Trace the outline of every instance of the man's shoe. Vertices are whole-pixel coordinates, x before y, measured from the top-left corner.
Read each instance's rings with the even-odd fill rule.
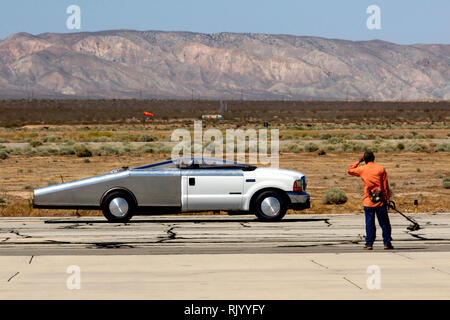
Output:
[[[373,250],[373,246],[365,246],[364,245],[363,250]]]
[[[389,244],[384,246],[384,250],[392,250],[395,248],[391,245],[393,244]]]

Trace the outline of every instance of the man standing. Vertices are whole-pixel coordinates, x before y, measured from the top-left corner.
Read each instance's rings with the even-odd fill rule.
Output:
[[[390,195],[389,185],[385,168],[379,165],[374,162],[375,157],[373,152],[367,150],[362,157],[356,162],[352,164],[348,170],[349,175],[360,176],[364,183],[364,195],[363,204],[365,213],[366,231],[366,243],[363,249],[368,250],[373,250],[373,244],[376,238],[375,215],[376,215],[380,226],[382,230],[383,241],[385,250],[393,249],[391,234],[391,227],[387,210],[387,205]],[[359,168],[358,166],[363,160],[367,164]]]

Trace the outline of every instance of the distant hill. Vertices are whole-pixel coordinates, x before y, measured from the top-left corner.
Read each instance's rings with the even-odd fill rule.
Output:
[[[34,36],[26,33],[14,34],[0,42],[0,98],[36,97],[41,98],[86,98],[165,98],[258,99],[369,99],[373,100],[418,99],[450,99],[450,45],[437,44],[429,45],[401,45],[377,40],[371,41],[351,41],[299,36],[237,33],[201,34],[203,33],[119,30],[88,33],[58,34],[47,33]]]

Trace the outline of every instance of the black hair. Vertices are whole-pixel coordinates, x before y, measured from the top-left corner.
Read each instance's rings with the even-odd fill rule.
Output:
[[[364,154],[364,159],[365,163],[373,162],[375,160],[375,156],[373,152],[371,151],[366,151]]]

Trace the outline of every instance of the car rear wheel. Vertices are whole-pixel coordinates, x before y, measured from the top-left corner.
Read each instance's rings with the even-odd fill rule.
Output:
[[[287,204],[283,196],[279,192],[273,191],[266,191],[258,195],[254,203],[254,210],[257,217],[262,221],[278,221],[282,219],[285,215],[287,210]]]
[[[109,222],[114,222],[119,223],[128,222],[131,218],[135,209],[135,205],[133,199],[128,193],[120,191],[115,191],[106,196],[102,204],[102,211],[104,215]]]

